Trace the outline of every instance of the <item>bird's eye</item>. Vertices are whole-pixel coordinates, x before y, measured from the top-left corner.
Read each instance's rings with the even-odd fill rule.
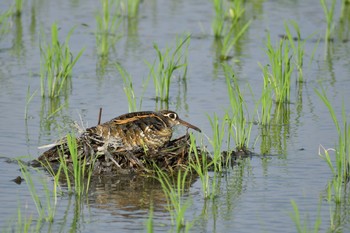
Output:
[[[175,120],[176,120],[177,116],[175,113],[169,113],[168,116],[170,119]]]

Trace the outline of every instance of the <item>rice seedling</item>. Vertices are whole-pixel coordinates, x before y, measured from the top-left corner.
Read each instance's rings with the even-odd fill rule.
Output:
[[[305,44],[306,40],[302,41],[301,36],[300,29],[298,25],[295,21],[290,21],[290,23],[293,27],[297,35],[296,37],[293,37],[290,29],[287,23],[284,23],[285,28],[286,32],[286,36],[293,51],[293,53],[295,60],[296,67],[298,71],[298,80],[299,82],[303,82],[303,65],[305,48]]]
[[[74,180],[74,185],[75,193],[78,197],[88,193],[91,180],[94,163],[96,158],[92,158],[89,162],[85,156],[83,160],[79,158],[78,149],[76,138],[72,132],[66,136],[68,146],[72,161],[73,171],[68,169],[66,161],[62,161],[60,165],[62,166],[68,183],[71,178],[75,179]],[[62,160],[65,156],[61,156]]]
[[[337,131],[338,136],[338,140],[337,144],[334,149],[326,149],[320,146],[319,155],[326,161],[332,172],[333,176],[332,182],[329,184],[333,187],[335,202],[341,202],[341,198],[344,193],[345,189],[344,185],[349,181],[350,175],[350,126],[347,121],[346,112],[343,102],[342,115],[342,123],[338,119],[334,110],[328,98],[324,89],[322,87],[322,91],[315,90],[316,93],[324,103],[328,109]],[[329,151],[334,151],[335,157],[334,165]]]
[[[190,36],[188,36],[184,39],[177,40],[176,46],[174,50],[170,48],[166,48],[165,52],[162,53],[157,44],[154,44],[154,49],[156,50],[157,54],[158,61],[154,61],[152,65],[150,63],[146,62],[150,69],[150,73],[149,74],[152,78],[154,83],[156,99],[161,101],[168,102],[169,98],[171,80],[175,74],[174,73],[180,69],[182,69],[182,77],[184,78],[186,74],[187,70],[187,61],[186,54],[189,42],[190,42]]]
[[[236,45],[238,41],[242,37],[249,27],[252,21],[250,20],[242,26],[242,27],[235,23],[232,23],[229,30],[228,30],[227,34],[224,35],[222,40],[222,44],[220,58],[222,60],[227,60],[231,58],[230,54],[234,45]]]
[[[212,140],[209,139],[210,144],[212,145],[213,151],[213,163],[215,171],[217,171],[221,172],[222,170],[222,156],[221,152],[223,147],[225,132],[226,126],[227,128],[226,122],[224,119],[220,127],[219,119],[215,113],[212,119],[209,115],[208,117],[212,130],[213,133]]]
[[[80,50],[77,56],[73,59],[73,57],[68,44],[69,44],[70,37],[74,29],[70,30],[66,38],[65,43],[61,45],[58,38],[58,27],[57,23],[53,23],[51,27],[51,44],[41,45],[40,48],[41,62],[40,67],[41,89],[41,96],[47,96],[51,98],[60,96],[62,91],[67,91],[69,85],[70,78],[72,74],[72,70],[78,60],[83,53],[84,49]]]
[[[290,215],[295,224],[297,232],[300,233],[305,233],[312,232],[316,233],[319,232],[320,226],[322,222],[320,215],[320,206],[319,206],[317,218],[316,218],[313,229],[310,229],[308,225],[307,218],[303,218],[303,222],[300,217],[300,212],[298,206],[294,200],[291,200],[291,203],[293,208],[294,214],[291,213]]]
[[[146,89],[148,85],[149,79],[149,78],[143,81],[143,91],[140,98],[139,99],[139,103],[138,105],[136,99],[137,99],[136,95],[134,91],[132,79],[131,75],[119,64],[117,62],[116,67],[122,77],[124,85],[124,88],[123,88],[127,98],[128,102],[129,112],[139,111],[142,107],[143,96]]]
[[[96,16],[97,27],[95,35],[96,35],[96,39],[98,54],[103,57],[108,56],[111,45],[112,47],[116,43],[119,38],[117,31],[121,22],[118,18],[118,8],[116,5],[116,1],[110,0],[101,0],[102,4],[102,12],[98,13]]]
[[[328,6],[325,0],[320,0],[321,5],[323,9],[325,15],[326,21],[327,27],[326,25],[325,40],[325,53],[327,56],[328,46],[329,48],[329,43],[332,39],[332,35],[334,30],[334,12],[335,8],[336,0],[332,0],[330,6]]]
[[[267,37],[267,41],[266,45],[267,49],[266,52],[268,56],[270,63],[266,68],[263,68],[264,74],[264,79],[268,80],[275,94],[276,102],[279,103],[288,103],[290,100],[290,83],[291,77],[294,67],[294,66],[291,62],[290,47],[289,43],[286,43],[284,39],[280,39],[278,47],[274,48],[271,42],[270,36],[268,33]]]
[[[198,175],[200,179],[204,196],[204,198],[208,198],[212,197],[212,193],[210,191],[209,179],[208,168],[210,165],[207,160],[207,156],[204,154],[200,159],[198,152],[194,136],[190,133],[190,139],[191,143],[190,145],[189,154],[194,154],[194,158],[193,159],[190,163],[190,167],[195,170]]]
[[[127,98],[128,104],[129,112],[133,112],[138,110],[136,99],[133,87],[132,79],[129,73],[118,64],[116,64],[116,66],[123,79],[124,84],[124,88],[123,88]],[[141,108],[141,102],[140,104],[140,110]]]
[[[185,227],[187,229],[191,225],[190,222],[186,221],[185,216],[186,210],[191,206],[190,200],[184,201],[183,195],[184,195],[186,188],[187,181],[189,170],[188,168],[184,171],[179,170],[175,176],[174,174],[170,175],[160,169],[155,164],[156,178],[160,183],[167,200],[167,207],[169,212],[171,216],[172,223],[176,228],[176,232],[178,232]]]
[[[228,128],[229,137],[228,141],[230,141],[231,136],[235,143],[237,151],[246,151],[247,147],[249,143],[252,125],[247,116],[247,107],[236,78],[234,73],[232,69],[229,65],[226,64],[223,66],[226,79],[228,95],[230,102],[230,109],[226,112],[226,116]]]

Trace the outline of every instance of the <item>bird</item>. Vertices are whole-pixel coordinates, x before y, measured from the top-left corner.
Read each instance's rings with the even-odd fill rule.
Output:
[[[165,146],[171,139],[175,126],[182,125],[188,128],[201,132],[199,128],[179,118],[178,114],[176,112],[169,110],[162,110],[160,111],[147,111],[133,112],[121,115],[106,122],[87,129],[77,139],[78,150],[80,154],[91,155],[94,153],[99,153],[134,152],[142,150],[150,150],[155,151]],[[63,139],[39,157],[38,160],[57,160],[58,153],[68,154],[69,151],[66,139]]]

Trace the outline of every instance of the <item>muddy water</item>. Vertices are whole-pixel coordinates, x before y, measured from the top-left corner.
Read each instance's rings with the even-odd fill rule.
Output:
[[[5,229],[15,220],[19,206],[24,216],[36,215],[35,208],[26,184],[18,185],[10,181],[20,174],[19,167],[9,160],[25,155],[34,158],[41,152],[36,147],[52,142],[70,130],[70,122],[82,120],[90,126],[97,124],[98,109],[102,106],[104,122],[128,111],[127,100],[123,91],[123,82],[114,65],[118,61],[133,77],[135,92],[141,97],[143,80],[147,78],[148,68],[144,61],[152,62],[157,57],[152,44],[156,42],[161,48],[174,45],[177,35],[192,34],[188,54],[188,73],[186,83],[176,77],[172,82],[169,108],[177,111],[183,119],[199,126],[207,136],[213,135],[206,115],[216,113],[221,117],[229,104],[226,93],[225,79],[216,56],[216,46],[211,31],[213,9],[210,1],[189,0],[185,1],[142,1],[138,18],[128,22],[124,17],[119,30],[123,35],[105,61],[97,55],[94,31],[96,27],[95,16],[101,4],[97,1],[48,1],[33,0],[24,2],[24,11],[21,17],[11,19],[10,31],[0,37],[0,166],[0,226]],[[291,94],[292,100],[286,115],[286,122],[274,126],[271,155],[263,158],[255,157],[245,160],[218,180],[220,184],[217,197],[212,201],[204,201],[199,180],[194,182],[184,198],[192,203],[186,214],[188,221],[196,220],[190,232],[282,232],[295,232],[295,226],[289,214],[293,211],[290,200],[295,200],[299,207],[302,219],[306,219],[311,228],[319,212],[322,232],[330,227],[330,216],[336,216],[345,231],[350,231],[347,208],[341,208],[334,213],[324,199],[326,185],[332,174],[325,163],[318,155],[319,144],[332,148],[337,140],[336,132],[327,110],[314,91],[321,83],[326,89],[336,111],[340,115],[343,100],[349,99],[349,42],[341,42],[349,38],[349,18],[342,27],[340,21],[340,3],[336,6],[335,23],[335,41],[330,50],[331,56],[324,58],[324,42],[316,42],[323,34],[326,26],[322,8],[317,0],[307,1],[262,1],[256,0],[246,4],[246,17],[253,19],[251,26],[232,54],[234,58],[227,63],[232,64],[241,84],[249,109],[254,109],[255,103],[260,97],[262,85],[262,71],[257,63],[268,64],[264,49],[266,31],[270,31],[272,40],[276,40],[285,33],[283,20],[295,20],[299,25],[303,39],[315,32],[314,37],[305,43],[304,84],[298,87],[293,81]],[[149,181],[139,181],[132,179],[101,179],[94,184],[88,201],[79,202],[73,197],[65,195],[59,198],[54,222],[43,226],[42,231],[56,231],[103,232],[107,231],[130,232],[144,231],[150,203],[155,203],[154,223],[155,231],[162,232],[171,229],[169,213],[163,208],[166,202],[159,186]],[[41,31],[49,37],[52,22],[58,22],[62,41],[71,28],[76,26],[69,43],[74,55],[84,47],[84,52],[73,71],[71,91],[58,103],[63,106],[56,114],[51,114],[57,103],[41,99],[40,94],[40,49]],[[144,94],[142,109],[152,110],[160,106],[153,101],[154,93],[151,82]],[[251,149],[260,154],[261,139],[259,125],[252,128]],[[38,192],[44,198],[40,179],[50,181],[49,177],[32,172]],[[37,92],[27,106],[27,116],[25,116],[28,88],[30,94]],[[0,4],[1,13],[9,7],[9,3],[3,0]],[[204,143],[208,144],[204,136],[197,135]],[[345,100],[345,107],[350,110],[350,105]],[[183,133],[184,129],[179,128],[177,134]],[[311,56],[316,45],[316,53]]]

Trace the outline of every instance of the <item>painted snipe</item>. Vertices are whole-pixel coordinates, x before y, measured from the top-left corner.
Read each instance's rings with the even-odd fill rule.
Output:
[[[183,120],[181,120],[176,112],[168,110],[163,110],[157,112],[151,111],[135,112],[122,115],[102,124],[89,128],[78,138],[77,138],[79,154],[90,155],[96,153],[115,152],[149,150],[156,150],[165,146],[170,140],[172,136],[174,126],[178,125],[182,125],[195,130],[201,132],[199,128]],[[62,152],[67,155],[69,152],[66,140],[62,140],[40,156],[38,160],[46,160],[50,161],[58,159],[58,153]]]

